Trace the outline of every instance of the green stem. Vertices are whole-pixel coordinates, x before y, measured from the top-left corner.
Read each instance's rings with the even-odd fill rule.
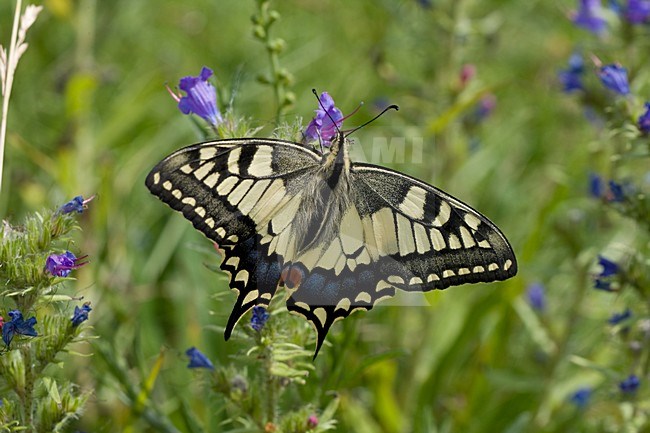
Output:
[[[83,97],[82,108],[77,111],[74,116],[75,128],[75,139],[77,162],[76,167],[77,179],[75,179],[75,186],[82,185],[90,189],[94,187],[92,171],[94,165],[96,147],[94,141],[92,126],[92,110],[94,89],[83,89]],[[93,50],[95,39],[95,20],[97,5],[97,0],[83,0],[79,6],[77,20],[77,43],[75,57],[75,68],[81,79],[93,80],[94,58]]]
[[[265,387],[266,409],[266,422],[276,423],[277,413],[277,380],[272,372],[273,358],[271,346],[265,346],[264,366],[263,370],[265,375],[264,381]]]
[[[25,345],[20,349],[23,356],[23,362],[25,370],[25,381],[24,392],[21,396],[21,403],[24,413],[24,417],[23,421],[25,426],[34,426],[34,422],[33,415],[34,417],[33,402],[33,391],[35,380],[34,373],[34,369],[32,361],[31,345]]]
[[[278,18],[277,12],[270,10],[270,0],[257,0],[258,9],[257,14],[253,19],[255,26],[259,26],[254,33],[256,38],[263,42],[268,54],[270,65],[270,77],[265,82],[273,88],[277,106],[276,111],[276,126],[290,105],[291,98],[287,89],[288,76],[281,66],[279,56],[282,41],[278,40],[273,40],[270,36],[270,29],[274,23]]]
[[[0,194],[2,190],[3,165],[4,159],[4,150],[6,139],[6,135],[8,112],[9,103],[16,63],[17,63],[16,50],[17,34],[19,26],[20,14],[22,7],[22,0],[17,0],[15,13],[11,37],[7,50],[7,62],[5,66],[5,80],[3,84],[2,91],[3,98],[2,105],[2,117],[0,123]]]

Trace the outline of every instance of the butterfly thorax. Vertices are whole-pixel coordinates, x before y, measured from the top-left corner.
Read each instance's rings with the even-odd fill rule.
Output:
[[[299,255],[312,248],[316,245],[328,245],[338,232],[341,220],[350,205],[350,174],[349,143],[341,132],[332,142],[329,153],[324,154],[315,176],[308,174],[313,179],[308,179],[304,193],[304,199],[294,222],[296,245],[296,253]]]

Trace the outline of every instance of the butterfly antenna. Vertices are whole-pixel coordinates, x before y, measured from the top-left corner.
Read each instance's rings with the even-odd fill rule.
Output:
[[[399,106],[395,104],[391,104],[393,105],[388,106],[373,118],[359,126],[356,127],[349,131],[346,131],[346,137],[376,120],[388,111],[392,109],[396,111],[400,110],[399,109]]]

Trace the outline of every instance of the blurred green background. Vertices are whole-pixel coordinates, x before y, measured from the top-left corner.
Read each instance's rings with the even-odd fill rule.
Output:
[[[355,134],[369,156],[373,137],[423,137],[423,161],[389,164],[394,168],[432,183],[477,208],[495,222],[509,238],[519,259],[520,274],[508,282],[457,287],[428,295],[430,307],[379,307],[368,313],[358,313],[333,327],[306,385],[297,387],[297,397],[326,405],[334,391],[342,398],[337,415],[340,432],[462,432],[605,431],[589,421],[592,413],[623,417],[617,406],[616,381],[597,368],[585,368],[588,359],[613,367],[624,377],[629,366],[615,362],[621,348],[610,342],[606,317],[625,306],[625,298],[592,291],[590,274],[597,253],[610,243],[613,229],[602,226],[597,205],[587,197],[587,172],[606,167],[594,126],[586,121],[577,101],[561,93],[556,74],[576,46],[588,52],[599,40],[572,24],[566,16],[574,2],[482,0],[384,0],[336,1],[290,0],[272,4],[282,16],[271,32],[287,43],[280,64],[293,74],[296,103],[284,117],[290,123],[299,115],[306,126],[316,107],[311,88],[328,91],[346,114],[363,101],[365,105],[345,126],[358,125],[377,113],[377,104],[396,103],[401,108]],[[126,396],[99,347],[120,363],[134,385],[144,383],[162,349],[167,355],[150,399],[183,431],[190,431],[180,409],[184,400],[200,417],[206,431],[221,432],[222,404],[185,365],[184,349],[195,344],[216,363],[227,364],[244,348],[237,340],[225,343],[221,332],[234,302],[225,276],[208,270],[219,263],[210,243],[185,220],[158,202],[144,187],[144,177],[159,160],[176,149],[200,140],[195,125],[179,112],[163,85],[175,86],[183,75],[196,75],[205,64],[215,70],[221,103],[262,128],[259,137],[272,132],[276,109],[272,90],[255,79],[270,69],[265,49],[252,35],[253,0],[45,0],[45,9],[28,35],[29,48],[19,65],[12,98],[0,214],[17,223],[28,212],[61,204],[76,195],[99,195],[79,220],[83,230],[74,249],[90,256],[91,264],[79,271],[75,290],[93,303],[92,322],[98,339],[92,358],[74,359],[65,368],[83,388],[95,393],[77,429],[89,432],[156,431]],[[541,281],[547,288],[548,307],[541,315],[531,310],[523,295],[528,284]],[[566,401],[582,385],[597,389],[602,398],[582,412]],[[489,117],[474,122],[471,117],[479,100],[489,93],[496,96],[496,107]],[[13,13],[13,1],[0,2],[0,35],[7,41]],[[476,66],[476,76],[464,86],[459,77],[464,64]],[[620,243],[632,236],[622,224]]]

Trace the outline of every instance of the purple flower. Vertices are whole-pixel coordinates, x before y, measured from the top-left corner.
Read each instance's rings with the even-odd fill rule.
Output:
[[[608,182],[610,194],[606,197],[608,201],[613,202],[623,202],[625,199],[625,194],[623,185],[612,180]]]
[[[601,67],[598,73],[604,86],[613,91],[621,95],[628,95],[630,92],[626,67],[625,68],[618,64],[610,64]]]
[[[580,0],[579,3],[578,11],[573,14],[572,21],[578,26],[594,33],[599,34],[605,30],[607,24],[602,15],[602,8],[600,0]]]
[[[602,198],[603,194],[603,183],[602,179],[598,174],[594,173],[589,173],[589,191],[592,196],[596,198]]]
[[[625,18],[632,24],[642,24],[648,22],[650,18],[650,0],[629,0],[626,8],[624,14]]]
[[[632,394],[636,392],[640,385],[640,379],[636,375],[632,374],[619,383],[619,389],[625,394]]]
[[[597,276],[602,277],[608,277],[616,275],[619,271],[619,265],[611,261],[600,255],[598,257],[598,262],[602,267],[602,272]]]
[[[72,199],[60,207],[57,211],[57,213],[62,214],[66,214],[74,212],[81,213],[87,208],[87,203],[94,199],[94,195],[84,200],[82,196],[77,196]]]
[[[624,312],[620,313],[615,313],[608,319],[608,323],[612,325],[616,325],[626,320],[632,316],[632,312],[628,307]]]
[[[217,99],[215,87],[207,80],[213,75],[213,71],[207,67],[203,67],[198,77],[188,76],[181,79],[178,87],[188,95],[180,97],[174,95],[178,102],[178,107],[183,114],[195,114],[201,117],[215,127],[224,121],[217,107]]]
[[[606,291],[607,292],[612,292],[614,291],[611,286],[611,282],[598,278],[597,277],[594,283],[594,288],[598,290]]]
[[[76,305],[72,319],[71,317],[72,326],[75,327],[79,326],[83,322],[87,320],[89,313],[92,309],[89,302],[83,304],[81,308]]]
[[[646,101],[645,106],[645,112],[640,116],[639,117],[637,121],[637,125],[639,129],[643,134],[647,134],[650,133],[650,103]]]
[[[617,15],[621,15],[623,11],[623,7],[621,5],[618,1],[619,0],[608,0],[608,5],[609,9]]]
[[[476,65],[468,63],[462,66],[459,76],[461,86],[465,87],[476,75]]]
[[[304,137],[309,141],[313,141],[322,140],[322,144],[327,147],[331,145],[331,140],[336,137],[337,131],[341,127],[344,117],[342,113],[335,105],[334,101],[327,92],[323,92],[319,98],[319,108],[315,111],[316,115],[311,121],[304,132]]]
[[[528,301],[532,308],[538,311],[543,311],[546,305],[545,292],[544,286],[539,283],[533,283],[528,286],[526,294]]]
[[[264,307],[260,306],[254,306],[253,309],[251,321],[251,327],[256,331],[260,332],[268,320],[269,318],[269,314]]]
[[[25,321],[22,314],[19,310],[12,310],[7,314],[11,317],[11,321],[5,323],[2,327],[2,339],[8,348],[15,334],[29,336],[37,336],[37,332],[35,331],[34,326],[37,322],[35,317],[31,317]]]
[[[593,197],[606,200],[607,202],[618,203],[625,201],[626,194],[625,190],[630,188],[630,186],[622,184],[612,180],[608,180],[607,185],[599,174],[591,173],[589,176],[589,192]]]
[[[55,254],[51,254],[46,260],[46,270],[54,276],[63,277],[67,277],[73,269],[76,269],[88,263],[89,262],[80,262],[88,256],[84,256],[77,258],[71,251],[67,251],[64,253],[59,255]]]
[[[588,404],[591,397],[592,392],[591,388],[585,387],[577,389],[570,397],[569,400],[573,404],[580,409],[583,409]]]
[[[567,69],[561,70],[558,74],[558,78],[562,86],[563,91],[566,93],[570,93],[574,91],[583,89],[582,78],[584,71],[584,61],[582,56],[579,52],[574,52],[569,59],[569,65]]]
[[[476,118],[478,121],[482,120],[486,118],[493,112],[496,107],[497,100],[495,95],[491,94],[487,94],[479,100],[475,113]]]
[[[317,414],[312,414],[308,417],[307,422],[307,429],[310,430],[315,429],[318,425],[319,421],[317,416],[315,415]]]
[[[205,368],[209,369],[214,370],[214,366],[210,360],[201,352],[195,347],[192,347],[186,351],[186,354],[189,358],[189,363],[187,368]]]
[[[619,266],[615,263],[599,255],[598,258],[598,262],[602,269],[600,273],[596,277],[594,283],[594,287],[599,290],[607,291],[612,292],[613,290],[611,286],[612,279],[619,271]]]

